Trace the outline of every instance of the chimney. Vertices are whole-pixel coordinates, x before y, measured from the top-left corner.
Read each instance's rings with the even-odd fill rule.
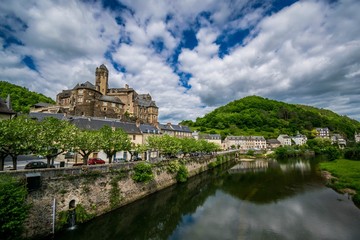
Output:
[[[125,84],[125,89],[129,89],[129,85],[127,84]]]

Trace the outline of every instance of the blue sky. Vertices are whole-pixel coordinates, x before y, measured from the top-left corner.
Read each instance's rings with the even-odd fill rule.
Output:
[[[285,102],[304,104],[328,109],[355,119],[360,120],[360,26],[360,0],[306,0],[302,1],[280,0],[233,0],[229,1],[207,0],[198,1],[192,0],[173,1],[167,0],[82,1],[20,0],[5,0],[0,6],[0,80],[17,84],[55,99],[57,93],[86,81],[95,82],[95,67],[105,63],[109,70],[109,87],[121,87],[127,84],[139,93],[150,93],[159,107],[160,121],[176,123],[187,118],[193,120],[228,102],[250,95],[256,95]]]

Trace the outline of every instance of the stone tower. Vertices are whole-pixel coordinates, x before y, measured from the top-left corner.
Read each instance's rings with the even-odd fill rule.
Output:
[[[96,68],[96,78],[95,82],[96,90],[101,92],[103,95],[107,95],[108,85],[108,70],[104,64],[100,65],[102,66]]]

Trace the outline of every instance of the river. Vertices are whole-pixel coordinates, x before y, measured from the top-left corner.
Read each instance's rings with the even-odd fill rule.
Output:
[[[186,184],[179,184],[166,189],[86,223],[77,225],[74,230],[67,230],[57,233],[54,238],[59,239],[95,240],[104,239],[170,239],[174,240],[219,239],[334,239],[360,239],[360,211],[346,195],[339,194],[330,188],[326,187],[317,170],[317,162],[312,160],[293,159],[279,162],[274,160],[270,161],[242,162],[236,165],[225,165],[192,178]]]

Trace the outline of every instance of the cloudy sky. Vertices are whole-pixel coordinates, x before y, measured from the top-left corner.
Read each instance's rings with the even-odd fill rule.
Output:
[[[109,87],[122,87],[127,83],[139,93],[150,93],[159,107],[161,122],[178,122],[185,119],[194,119],[228,102],[250,95],[256,95],[285,102],[304,104],[329,109],[360,121],[360,88],[360,0],[306,0],[302,1],[286,0],[231,0],[227,1],[211,0],[118,0],[101,1],[89,0],[3,0],[0,6],[0,80],[19,85],[53,98],[64,89],[71,89],[78,83],[95,81],[95,68],[103,63],[109,68]]]

